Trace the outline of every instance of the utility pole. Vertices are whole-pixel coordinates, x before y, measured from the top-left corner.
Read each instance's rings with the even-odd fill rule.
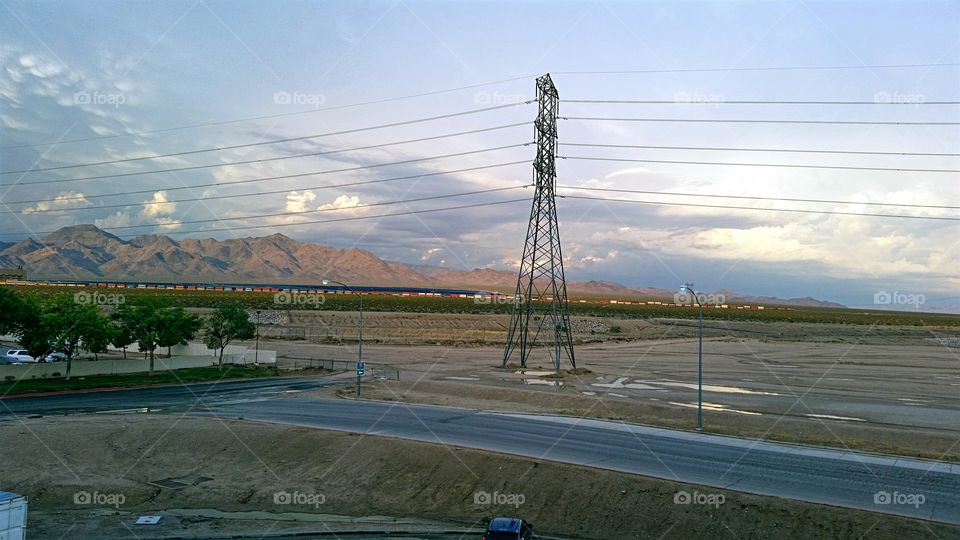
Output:
[[[507,365],[515,349],[519,349],[520,367],[525,367],[540,338],[545,346],[553,333],[553,363],[559,372],[562,357],[566,357],[572,367],[576,367],[569,315],[567,294],[555,201],[556,175],[555,162],[557,143],[557,120],[559,96],[550,75],[546,74],[536,79],[536,89],[539,108],[534,124],[537,150],[533,166],[535,189],[514,299],[514,304],[502,364],[502,368]],[[545,335],[541,337],[541,332],[545,329]]]
[[[259,365],[258,359],[259,353],[259,346],[260,336],[259,329],[260,331],[261,314],[261,310],[256,310],[256,318],[257,316],[256,325],[256,337],[255,360],[255,366],[258,367]]]

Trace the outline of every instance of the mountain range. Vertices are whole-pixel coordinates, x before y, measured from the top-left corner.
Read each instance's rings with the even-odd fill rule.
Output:
[[[516,285],[516,272],[477,267],[469,271],[433,266],[408,264],[383,260],[367,250],[355,248],[342,249],[294,240],[282,234],[225,240],[207,239],[173,239],[164,235],[146,235],[124,240],[92,225],[78,225],[60,229],[38,240],[28,238],[16,243],[0,243],[0,267],[11,268],[23,265],[29,278],[79,280],[94,279],[172,281],[275,283],[308,284],[330,279],[351,283],[390,286],[433,287],[460,287],[511,292]],[[575,292],[651,298],[672,298],[675,291],[655,288],[632,288],[610,281],[568,281],[568,290]],[[783,299],[751,296],[728,291],[716,291],[731,302],[827,307],[844,307],[839,304],[808,298]]]

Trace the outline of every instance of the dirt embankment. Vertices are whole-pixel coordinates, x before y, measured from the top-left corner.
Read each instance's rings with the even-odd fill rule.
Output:
[[[0,424],[0,476],[6,489],[26,494],[38,515],[65,509],[76,511],[76,493],[123,494],[122,511],[161,512],[168,508],[198,508],[234,511],[301,512],[363,516],[415,516],[477,525],[496,514],[520,515],[532,521],[542,533],[583,538],[713,538],[728,535],[740,538],[892,538],[919,537],[960,538],[960,529],[943,525],[778,499],[703,488],[654,479],[435,445],[282,426],[159,415],[127,415],[90,418],[45,418]],[[720,505],[676,504],[673,499],[679,490],[725,496]],[[154,487],[146,482],[173,477],[207,477],[206,481],[177,490]],[[60,538],[64,532],[53,519],[48,523],[31,523],[31,538]],[[315,498],[290,505],[277,504],[275,497],[281,492]],[[82,518],[64,538],[87,538]],[[476,504],[487,493],[504,504]]]

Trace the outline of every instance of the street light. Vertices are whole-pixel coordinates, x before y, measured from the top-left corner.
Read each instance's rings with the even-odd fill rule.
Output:
[[[702,383],[703,373],[703,312],[702,305],[692,283],[687,283],[680,288],[680,292],[689,292],[692,297],[691,306],[694,300],[699,308],[699,338],[698,361],[698,397],[697,420],[696,431],[702,431],[703,427],[702,406],[702,391],[703,387]]]
[[[347,289],[351,292],[357,294],[359,298],[359,325],[358,348],[358,366],[363,364],[362,348],[363,346],[363,308],[362,293],[358,291],[346,284],[335,280],[324,279],[321,284],[326,285],[335,284]],[[360,395],[360,381],[359,368],[358,370],[358,381],[357,394]]]
[[[258,362],[259,344],[260,336],[259,331],[261,319],[261,310],[256,310],[257,321],[256,322],[256,337],[255,360],[255,367],[258,367]]]

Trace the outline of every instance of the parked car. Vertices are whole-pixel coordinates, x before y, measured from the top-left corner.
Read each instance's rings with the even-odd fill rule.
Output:
[[[12,349],[7,351],[5,355],[7,359],[12,361],[11,363],[21,364],[22,363],[35,363],[36,359],[30,355],[27,350],[20,350]]]
[[[47,362],[59,362],[66,361],[67,357],[65,353],[59,352],[53,352],[43,356],[38,361],[42,363]]]
[[[518,518],[502,517],[498,517],[491,520],[483,537],[483,540],[529,540],[533,538],[533,525],[528,523],[523,520]]]

